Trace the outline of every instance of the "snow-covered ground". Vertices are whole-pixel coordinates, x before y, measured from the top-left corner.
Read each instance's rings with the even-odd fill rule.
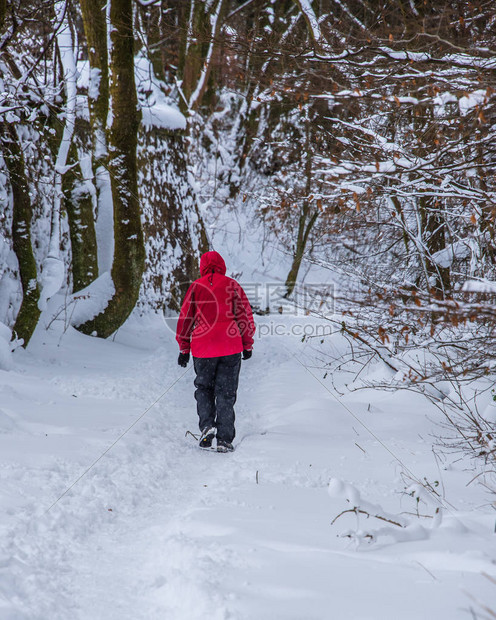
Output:
[[[177,349],[172,332],[159,318],[132,320],[110,341],[88,338],[56,321],[47,332],[41,323],[27,351],[16,350],[13,371],[0,371],[0,614],[1,620],[114,619],[223,620],[460,619],[471,618],[483,604],[495,607],[496,587],[486,576],[496,577],[495,513],[489,503],[494,499],[475,483],[466,486],[475,473],[454,458],[438,463],[431,450],[435,413],[419,395],[364,390],[340,397],[317,365],[310,345],[289,332],[304,319],[276,315],[284,335],[267,334],[274,317],[257,317],[259,332],[253,358],[243,363],[237,408],[236,450],[231,455],[200,451],[187,431],[197,432],[191,363],[186,372],[176,365]],[[412,476],[434,488],[443,499],[442,517],[427,495],[419,504],[420,518],[413,516],[418,502],[403,491],[414,483]],[[406,526],[348,513],[333,519],[355,505]],[[161,396],[160,400],[56,503],[57,499]],[[338,334],[324,346],[345,347]]]

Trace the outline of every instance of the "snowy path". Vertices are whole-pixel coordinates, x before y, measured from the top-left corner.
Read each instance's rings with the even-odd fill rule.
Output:
[[[414,509],[415,500],[404,495],[401,467],[300,364],[289,348],[308,363],[301,341],[268,337],[257,343],[254,358],[243,364],[237,411],[237,451],[227,455],[200,451],[184,431],[196,429],[191,369],[163,398],[47,515],[43,511],[180,375],[174,341],[162,324],[128,327],[113,343],[87,339],[72,331],[60,337],[39,332],[29,354],[18,356],[16,372],[0,373],[1,522],[0,571],[0,618],[5,620],[74,618],[87,620],[108,619],[291,619],[296,620],[470,618],[468,592],[487,605],[494,597],[496,588],[481,573],[496,575],[494,518],[489,507],[473,510],[488,500],[478,487],[463,488],[472,475],[453,465],[440,473],[431,454],[426,403],[411,396],[362,392],[345,398],[347,405],[420,477],[433,481],[442,475],[447,497],[460,513],[447,514],[436,530],[424,519],[401,544],[388,537],[358,549],[340,534],[356,527],[356,516],[343,516],[331,527],[331,520],[350,505],[342,497],[331,497],[327,489],[331,477],[353,484],[366,499],[395,514]],[[360,528],[378,530],[382,525],[361,518]]]

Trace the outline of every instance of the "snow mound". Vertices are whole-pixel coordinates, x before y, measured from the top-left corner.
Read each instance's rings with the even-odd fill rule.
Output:
[[[76,327],[92,319],[99,314],[104,311],[115,292],[115,288],[111,276],[110,272],[105,272],[94,281],[87,287],[70,296],[66,304],[67,310],[70,317],[70,325]]]
[[[4,323],[0,322],[0,369],[5,370],[10,370],[12,367],[12,351],[11,338],[12,334],[11,331]]]
[[[38,306],[41,311],[45,310],[47,306],[47,301],[57,293],[63,285],[65,277],[65,266],[63,261],[59,257],[48,256],[43,265],[43,269],[41,277],[41,289],[40,298],[38,302]]]
[[[352,485],[336,478],[332,478],[329,483],[328,492],[331,497],[345,499],[348,505],[342,512],[335,517],[333,523],[347,513],[353,513],[356,520],[356,526],[342,533],[341,536],[354,540],[357,546],[364,542],[369,544],[385,537],[399,543],[425,540],[429,539],[433,531],[440,527],[443,517],[443,512],[439,505],[439,501],[433,500],[432,496],[423,485],[415,483],[406,489],[406,493],[434,508],[434,515],[428,516],[431,520],[428,526],[421,525],[418,519],[407,519],[402,515],[391,514],[385,511],[381,505],[372,503],[362,498],[359,491]],[[367,529],[363,529],[360,522],[365,519],[367,523]],[[375,523],[381,523],[379,528],[368,522],[369,518]]]
[[[173,130],[182,129],[186,129],[186,120],[182,113],[177,109],[163,102],[159,102],[152,107],[142,107],[142,123],[147,129],[154,127],[163,128]]]
[[[472,251],[470,241],[461,240],[454,243],[450,246],[436,252],[431,256],[434,263],[443,268],[449,268],[455,259],[462,260],[470,257]]]
[[[154,75],[153,68],[149,60],[142,54],[138,54],[135,60],[135,73],[139,102],[142,114],[142,124],[147,130],[153,127],[174,130],[182,130],[186,128],[186,118],[166,95],[164,91],[164,84]]]

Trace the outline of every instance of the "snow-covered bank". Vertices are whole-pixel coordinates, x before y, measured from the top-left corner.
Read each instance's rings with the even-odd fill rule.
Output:
[[[74,618],[87,619],[316,619],[462,619],[470,617],[469,606],[478,609],[467,594],[490,606],[496,588],[482,573],[495,576],[494,513],[482,488],[467,484],[473,475],[460,461],[438,464],[431,453],[432,411],[418,395],[363,391],[343,398],[345,405],[372,431],[372,435],[301,365],[314,366],[311,350],[289,328],[300,319],[277,316],[287,328],[285,336],[267,335],[256,341],[254,358],[244,363],[237,407],[236,452],[227,455],[199,451],[186,430],[196,432],[192,366],[149,412],[46,514],[48,508],[184,371],[176,365],[177,351],[173,335],[160,319],[128,323],[111,342],[87,338],[70,329],[62,334],[56,321],[48,332],[38,329],[28,351],[15,351],[13,371],[0,371],[0,534],[0,617],[5,620]],[[392,525],[346,513],[331,526],[334,517],[352,506],[336,488],[346,489],[415,526],[400,544],[392,535],[377,535],[377,542],[356,544],[343,534],[374,533]],[[412,516],[418,502],[403,492],[412,481],[378,439],[400,458],[406,468],[444,494],[446,507],[441,522]],[[420,502],[419,513],[433,516],[435,507]],[[337,335],[331,339],[337,349],[344,344]],[[272,317],[258,318],[259,328]]]

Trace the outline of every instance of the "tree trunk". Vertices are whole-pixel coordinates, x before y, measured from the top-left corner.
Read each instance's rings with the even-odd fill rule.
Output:
[[[0,0],[0,32],[2,32],[5,19],[6,12],[6,8],[7,4],[6,5],[6,0]]]
[[[191,0],[190,13],[185,15],[189,22],[184,25],[184,36],[180,52],[180,60],[179,64],[183,96],[180,99],[180,109],[184,114],[188,114],[190,110],[197,110],[201,104],[208,87],[209,78],[214,58],[218,48],[218,39],[222,24],[226,4],[225,0],[216,0],[210,3],[206,3],[202,0]]]
[[[147,128],[141,127],[138,154],[140,181],[139,186],[142,191],[143,217],[146,245],[146,268],[143,277],[142,297],[144,303],[157,310],[166,307],[178,311],[190,282],[199,277],[199,255],[210,248],[203,223],[198,212],[195,195],[188,180],[187,160],[184,145],[184,132],[180,130],[171,130],[155,127]],[[155,174],[157,170],[161,171],[160,175]]]
[[[171,130],[144,122],[140,129],[138,144],[138,161],[140,197],[143,211],[142,218],[146,242],[146,258],[139,304],[158,310],[166,308],[178,310],[190,282],[198,277],[199,254],[209,249],[208,239],[199,210],[196,196],[188,177],[188,130],[178,129]],[[165,22],[166,9],[150,6],[138,8],[139,26],[143,31],[140,37],[146,44],[146,53],[152,66],[154,77],[167,80],[170,76],[170,69],[166,70],[167,60],[174,65],[178,64],[176,44],[180,36],[180,44],[186,46],[187,33],[193,34],[189,24],[192,7],[183,0],[167,0],[168,16],[174,15],[173,23]],[[205,11],[204,3],[197,1],[193,3],[195,11]],[[188,58],[182,57],[182,62],[191,63],[195,61],[193,47]],[[211,41],[207,38],[206,54]],[[191,94],[191,88],[186,85],[186,92]],[[187,112],[190,106],[183,106],[183,111]],[[201,75],[200,65],[196,79]]]
[[[112,113],[112,123],[109,135],[109,168],[110,172],[114,219],[114,240],[115,246],[113,263],[111,273],[115,289],[115,293],[105,310],[96,317],[77,328],[88,334],[95,332],[99,337],[108,337],[125,322],[135,306],[139,293],[143,273],[145,256],[138,198],[136,153],[139,116],[134,74],[133,0],[112,0],[110,13],[111,33],[111,78],[110,89]]]
[[[87,40],[90,69],[90,81],[88,97],[93,147],[93,156],[92,165],[96,190],[96,231],[98,246],[98,260],[100,273],[111,269],[113,257],[113,233],[112,229],[113,215],[112,211],[110,181],[108,170],[108,153],[106,128],[109,106],[109,71],[108,64],[106,0],[80,0],[85,34]]]
[[[106,127],[109,103],[108,51],[107,47],[106,0],[80,0],[84,29],[88,47],[88,53],[90,68],[90,78],[89,101],[90,117],[94,146],[94,167],[95,171],[100,165],[106,164],[107,157],[106,136]]]
[[[145,7],[138,5],[138,13],[140,18],[141,28],[146,34],[146,49],[148,58],[152,66],[154,75],[161,81],[165,82],[166,78],[165,68],[166,62],[166,56],[163,52],[164,50],[163,41],[165,38],[168,46],[171,44],[162,28],[163,22],[162,11],[166,9],[161,6],[153,5]]]
[[[98,260],[97,243],[94,222],[94,215],[95,189],[90,178],[84,178],[84,166],[81,170],[83,177],[82,181],[78,176],[75,165],[79,158],[76,142],[73,141],[69,155],[71,166],[64,175],[63,184],[64,206],[68,216],[71,243],[72,257],[71,268],[72,266],[73,292],[82,290],[98,277]],[[88,135],[88,122],[77,117],[75,129],[76,141],[82,133],[84,136]]]
[[[27,346],[39,320],[40,312],[38,305],[40,293],[37,277],[37,269],[31,241],[31,229],[32,209],[22,150],[15,127],[12,123],[2,122],[1,127],[4,147],[4,158],[9,174],[13,198],[13,217],[12,228],[13,248],[17,257],[23,294],[23,300],[15,322],[13,330],[15,335],[23,340],[23,347]]]
[[[451,287],[449,267],[439,267],[431,258],[433,254],[446,248],[446,224],[444,214],[445,206],[437,199],[421,196],[418,201],[418,211],[421,230],[419,232],[426,251],[419,248],[417,249],[424,255],[419,258],[424,267],[427,290],[433,289],[437,293],[444,297]],[[428,104],[419,107],[420,115],[415,120],[415,132],[419,139],[419,147],[414,150],[414,154],[423,159],[427,158],[429,154],[429,149],[428,145],[434,143],[438,128],[432,105]]]
[[[299,271],[306,247],[309,235],[319,214],[318,207],[310,216],[310,206],[309,199],[312,189],[312,155],[310,122],[307,116],[305,130],[306,134],[305,147],[306,154],[305,169],[305,174],[306,180],[302,211],[299,218],[297,238],[294,252],[292,265],[285,284],[286,288],[285,297],[289,297],[292,293],[295,287]]]
[[[445,228],[445,221],[443,215],[439,212],[442,205],[432,198],[425,198],[421,197],[419,202],[422,228],[422,238],[428,252],[425,258],[425,262],[428,276],[430,281],[427,282],[427,287],[433,289],[444,297],[446,293],[450,291],[451,287],[449,267],[442,267],[438,265],[431,260],[431,256],[437,252],[446,249]]]
[[[309,208],[307,204],[303,210],[303,212],[299,219],[299,225],[295,251],[293,257],[292,265],[285,284],[286,290],[285,297],[289,297],[292,293],[295,287],[299,271],[306,247],[309,235],[318,216],[318,209],[313,213],[308,221],[307,220],[309,213]]]

